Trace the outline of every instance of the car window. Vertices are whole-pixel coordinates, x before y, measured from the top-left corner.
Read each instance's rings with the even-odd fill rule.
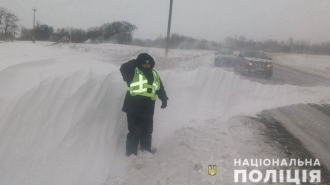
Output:
[[[221,50],[220,49],[219,54],[224,55],[233,55],[233,52],[230,50]]]
[[[264,59],[268,59],[268,57],[265,53],[261,52],[253,51],[244,51],[244,52],[243,56],[246,57],[255,58]]]

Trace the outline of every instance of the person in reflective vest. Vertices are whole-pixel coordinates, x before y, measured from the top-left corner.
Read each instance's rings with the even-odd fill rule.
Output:
[[[129,61],[121,65],[120,71],[127,86],[127,90],[122,110],[127,114],[128,131],[126,145],[126,155],[129,156],[132,154],[137,155],[138,145],[140,145],[140,149],[151,152],[151,146],[153,127],[153,119],[156,97],[158,97],[162,102],[161,108],[166,108],[168,99],[167,95],[162,82],[157,72],[153,69],[155,65],[154,59],[148,53],[140,53],[137,58]]]

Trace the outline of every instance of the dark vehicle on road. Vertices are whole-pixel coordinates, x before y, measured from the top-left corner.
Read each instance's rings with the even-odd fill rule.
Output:
[[[244,50],[239,53],[235,60],[235,70],[242,74],[250,75],[250,74],[254,73],[258,73],[262,74],[267,78],[271,78],[273,74],[273,66],[270,58],[263,52],[262,51],[258,51]]]
[[[235,57],[233,51],[229,49],[221,49],[216,53],[215,54],[215,58],[214,65],[217,66],[233,66],[232,62],[234,61]]]

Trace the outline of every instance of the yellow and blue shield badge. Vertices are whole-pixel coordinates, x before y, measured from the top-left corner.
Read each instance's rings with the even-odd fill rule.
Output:
[[[213,176],[215,176],[217,173],[217,165],[208,165],[208,175]]]

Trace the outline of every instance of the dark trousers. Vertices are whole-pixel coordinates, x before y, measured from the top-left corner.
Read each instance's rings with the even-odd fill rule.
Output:
[[[153,117],[146,118],[142,117],[141,117],[127,113],[127,117],[128,127],[129,133],[127,134],[126,151],[126,155],[128,156],[132,154],[133,154],[137,155],[138,145],[140,142],[140,148],[143,150],[151,151],[151,144],[153,128]]]

